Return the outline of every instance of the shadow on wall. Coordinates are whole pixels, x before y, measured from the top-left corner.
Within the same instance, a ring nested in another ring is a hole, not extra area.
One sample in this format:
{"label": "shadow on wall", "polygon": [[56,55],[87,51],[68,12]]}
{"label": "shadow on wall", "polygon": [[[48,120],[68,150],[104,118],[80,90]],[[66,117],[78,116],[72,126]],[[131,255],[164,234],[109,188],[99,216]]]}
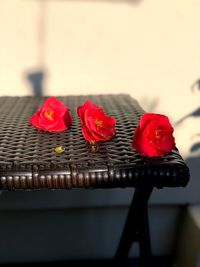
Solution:
{"label": "shadow on wall", "polygon": [[[32,90],[32,94],[35,96],[40,96],[44,95],[44,85],[45,73],[42,67],[45,66],[45,52],[46,30],[46,12],[47,8],[46,4],[51,1],[56,1],[54,0],[36,0],[39,4],[39,13],[37,24],[37,56],[38,66],[43,66],[39,68],[35,71],[31,71],[27,73],[25,73],[25,78],[31,85]],[[93,3],[98,2],[110,2],[114,4],[115,3],[135,4],[139,4],[142,0],[59,0],[62,1],[66,1],[87,2],[92,1]]]}
{"label": "shadow on wall", "polygon": [[[193,202],[198,203],[200,203],[200,196],[199,192],[200,184],[199,174],[200,168],[199,170],[200,164],[200,140],[191,144],[189,156],[185,159],[186,163],[190,169],[190,173],[192,178],[190,181],[188,188],[188,191],[191,196],[192,199],[194,199]],[[187,114],[175,123],[175,127],[180,125],[186,120],[192,118],[199,118],[200,116],[200,107],[198,107],[198,108],[188,114]],[[191,87],[191,91],[193,92],[197,90],[200,91],[200,80],[199,78]],[[199,128],[199,133],[194,135],[196,137],[200,136],[200,130]]]}
{"label": "shadow on wall", "polygon": [[30,84],[32,89],[32,94],[35,96],[40,96],[44,95],[44,80],[46,76],[45,59],[45,52],[46,32],[46,23],[47,25],[46,18],[46,9],[47,11],[46,3],[47,1],[42,0],[38,0],[39,4],[39,9],[36,27],[37,31],[37,41],[36,39],[37,47],[36,45],[37,51],[37,67],[33,70],[32,70],[25,72],[24,77]]}
{"label": "shadow on wall", "polygon": [[150,98],[146,96],[143,96],[141,100],[141,106],[144,107],[144,108],[146,112],[150,112],[152,113],[156,112],[156,110],[159,104],[160,100],[157,96],[157,98]]}
{"label": "shadow on wall", "polygon": [[[187,119],[189,119],[191,117],[200,117],[200,107],[197,108],[197,109],[188,114],[187,114],[180,119],[175,123],[175,126],[178,126]],[[191,154],[192,153],[195,153],[196,155],[196,151],[199,157],[200,155],[200,139],[199,141],[193,144],[192,145],[190,149]],[[191,90],[193,91],[195,90],[199,90],[200,92],[200,79],[198,80],[191,86]],[[196,136],[200,136],[200,131],[198,135],[197,133]]]}
{"label": "shadow on wall", "polygon": [[38,71],[29,72],[25,75],[26,81],[27,79],[30,84],[31,84],[32,92],[34,96],[40,96],[44,95],[44,84],[45,72],[41,70],[36,70]]}

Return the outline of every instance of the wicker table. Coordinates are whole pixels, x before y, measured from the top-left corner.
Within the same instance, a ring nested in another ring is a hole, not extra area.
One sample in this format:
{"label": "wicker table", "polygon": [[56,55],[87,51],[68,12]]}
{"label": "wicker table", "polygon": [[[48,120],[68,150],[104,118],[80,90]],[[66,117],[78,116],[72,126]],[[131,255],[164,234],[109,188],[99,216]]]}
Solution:
{"label": "wicker table", "polygon": [[[153,188],[172,187],[186,186],[189,180],[189,171],[177,149],[168,155],[162,158],[149,158],[141,157],[131,146],[134,129],[137,125],[141,116],[144,112],[137,102],[128,95],[93,95],[89,96],[73,96],[59,97],[63,102],[69,106],[73,119],[73,124],[70,130],[60,133],[51,133],[40,131],[29,125],[29,119],[34,112],[41,106],[45,98],[39,97],[0,97],[0,190],[68,189],[73,188],[99,188],[134,187],[135,191],[123,232],[116,255],[116,259],[124,259],[128,257],[128,253],[133,241],[138,241],[140,245],[141,261],[141,266],[150,266],[151,258],[151,253],[147,211],[147,204]],[[80,122],[76,112],[77,107],[82,104],[88,98],[93,102],[103,107],[108,115],[113,115],[117,120],[116,128],[117,134],[112,140],[100,143],[98,152],[94,153],[90,152],[81,132]],[[65,149],[64,153],[58,154],[54,152],[55,146],[63,146]]]}

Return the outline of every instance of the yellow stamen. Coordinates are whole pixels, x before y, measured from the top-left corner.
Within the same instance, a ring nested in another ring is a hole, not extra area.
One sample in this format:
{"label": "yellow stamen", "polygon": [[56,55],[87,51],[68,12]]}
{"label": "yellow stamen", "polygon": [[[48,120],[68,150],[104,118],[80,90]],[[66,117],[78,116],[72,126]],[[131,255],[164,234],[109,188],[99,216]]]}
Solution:
{"label": "yellow stamen", "polygon": [[95,124],[99,127],[103,127],[103,122],[100,120],[96,119],[95,122]]}
{"label": "yellow stamen", "polygon": [[160,139],[162,135],[162,130],[160,129],[156,130],[155,131],[155,137],[156,139]]}
{"label": "yellow stamen", "polygon": [[52,120],[53,120],[54,111],[52,109],[48,109],[47,112],[46,110],[44,114],[47,119]]}

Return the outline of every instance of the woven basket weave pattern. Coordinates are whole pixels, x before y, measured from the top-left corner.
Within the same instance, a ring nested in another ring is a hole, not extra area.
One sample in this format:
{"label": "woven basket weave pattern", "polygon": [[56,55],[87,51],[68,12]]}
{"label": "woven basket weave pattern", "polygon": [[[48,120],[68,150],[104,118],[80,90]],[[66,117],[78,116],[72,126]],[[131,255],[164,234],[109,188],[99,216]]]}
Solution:
{"label": "woven basket weave pattern", "polygon": [[[186,185],[189,176],[187,167],[177,150],[162,158],[152,159],[141,157],[131,146],[134,130],[137,126],[140,118],[144,112],[137,102],[127,95],[95,95],[91,96],[74,96],[58,97],[69,107],[73,120],[72,126],[68,131],[57,133],[51,133],[38,130],[29,124],[29,119],[43,103],[46,98],[28,97],[0,97],[0,189],[36,189],[47,188],[51,189],[55,188],[90,187],[119,187],[147,185],[150,183],[158,187],[163,186],[173,186]],[[88,145],[82,134],[80,121],[77,115],[77,107],[83,104],[87,98],[104,109],[107,114],[115,117],[117,121],[116,128],[116,135],[113,139],[106,142],[99,142],[99,148],[97,153],[91,153],[88,148]],[[58,154],[53,150],[58,146],[63,146],[65,149],[64,153]],[[166,177],[171,177],[167,181]]]}

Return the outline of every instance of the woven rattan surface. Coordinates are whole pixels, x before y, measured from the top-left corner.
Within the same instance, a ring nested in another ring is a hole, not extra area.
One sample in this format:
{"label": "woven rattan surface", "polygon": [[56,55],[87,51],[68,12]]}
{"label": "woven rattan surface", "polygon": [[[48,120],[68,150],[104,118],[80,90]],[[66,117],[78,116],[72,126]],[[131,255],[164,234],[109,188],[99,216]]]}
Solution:
{"label": "woven rattan surface", "polygon": [[[168,186],[170,187],[185,186],[189,179],[189,171],[184,161],[177,150],[162,158],[149,158],[141,157],[131,146],[134,129],[137,125],[141,116],[144,112],[137,102],[128,95],[100,95],[96,96],[73,96],[59,97],[70,109],[73,119],[73,123],[71,129],[65,132],[55,133],[50,133],[38,130],[29,124],[30,116],[44,103],[45,97],[0,97],[0,189],[7,189],[11,190],[20,189],[64,189],[80,187],[87,188],[137,187],[150,185],[158,187]],[[79,119],[76,111],[78,106],[83,104],[88,97],[93,102],[103,107],[107,114],[114,116],[117,120],[116,131],[116,136],[111,140],[99,144],[99,150],[95,153],[90,152],[87,142],[83,138]],[[64,153],[58,154],[53,150],[58,146],[63,146],[65,149]]]}

